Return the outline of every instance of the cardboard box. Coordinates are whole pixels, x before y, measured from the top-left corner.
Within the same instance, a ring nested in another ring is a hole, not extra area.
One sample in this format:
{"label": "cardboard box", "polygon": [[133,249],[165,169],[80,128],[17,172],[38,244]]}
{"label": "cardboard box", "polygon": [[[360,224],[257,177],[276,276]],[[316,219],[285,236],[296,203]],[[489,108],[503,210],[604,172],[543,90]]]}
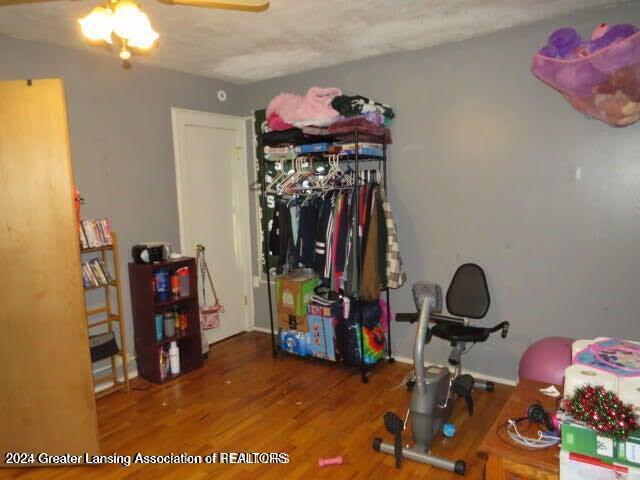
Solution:
{"label": "cardboard box", "polygon": [[599,480],[640,480],[640,469],[614,464],[608,464],[594,458],[577,454],[562,450],[560,453],[560,480],[574,480],[578,479]]}
{"label": "cardboard box", "polygon": [[289,274],[277,277],[275,282],[276,290],[276,299],[278,314],[285,313],[299,316],[303,316],[307,314],[307,306],[314,291],[319,282],[318,277],[314,274],[292,272]]}
{"label": "cardboard box", "polygon": [[335,336],[333,321],[334,318],[308,314],[309,340],[309,350],[311,355],[320,358],[333,361],[336,361]]}
{"label": "cardboard box", "polygon": [[295,330],[305,332],[309,332],[309,325],[307,315],[300,316],[287,313],[278,313],[278,328],[286,330]]}
{"label": "cardboard box", "polygon": [[568,452],[575,453],[599,459],[607,463],[616,463],[636,467],[640,467],[640,430],[636,430],[624,441],[618,441],[600,434],[597,431],[587,427],[566,415],[562,420],[561,428],[562,440],[562,448]]}

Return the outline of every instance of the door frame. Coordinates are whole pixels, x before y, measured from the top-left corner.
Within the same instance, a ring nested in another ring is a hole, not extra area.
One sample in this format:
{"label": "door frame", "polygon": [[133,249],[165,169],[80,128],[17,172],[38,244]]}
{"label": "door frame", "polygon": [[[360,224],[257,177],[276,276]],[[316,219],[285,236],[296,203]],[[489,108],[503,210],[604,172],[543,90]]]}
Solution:
{"label": "door frame", "polygon": [[[211,126],[202,120],[215,119],[225,121],[232,121],[237,124],[238,135],[237,142],[238,156],[241,164],[232,169],[237,185],[249,186],[248,173],[248,154],[246,146],[246,117],[234,116],[208,112],[171,107],[176,191],[179,221],[179,232],[181,251],[186,246],[181,181],[182,157],[181,130],[186,125],[196,125]],[[234,223],[234,237],[240,240],[237,246],[241,260],[241,264],[243,271],[243,283],[245,290],[246,305],[244,319],[244,331],[250,331],[255,323],[252,268],[250,216],[248,192],[239,192],[239,198],[238,213],[239,221]]]}

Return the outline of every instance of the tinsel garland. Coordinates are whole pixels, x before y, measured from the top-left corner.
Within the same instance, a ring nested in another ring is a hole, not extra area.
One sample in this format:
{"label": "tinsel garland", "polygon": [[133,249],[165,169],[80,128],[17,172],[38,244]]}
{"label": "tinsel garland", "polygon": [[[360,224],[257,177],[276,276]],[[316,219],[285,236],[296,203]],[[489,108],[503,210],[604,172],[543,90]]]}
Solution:
{"label": "tinsel garland", "polygon": [[573,395],[568,398],[565,403],[565,409],[576,419],[585,423],[590,427],[609,437],[621,440],[626,439],[631,432],[638,428],[638,420],[633,406],[622,402],[616,394],[600,386],[585,385],[576,389]]}

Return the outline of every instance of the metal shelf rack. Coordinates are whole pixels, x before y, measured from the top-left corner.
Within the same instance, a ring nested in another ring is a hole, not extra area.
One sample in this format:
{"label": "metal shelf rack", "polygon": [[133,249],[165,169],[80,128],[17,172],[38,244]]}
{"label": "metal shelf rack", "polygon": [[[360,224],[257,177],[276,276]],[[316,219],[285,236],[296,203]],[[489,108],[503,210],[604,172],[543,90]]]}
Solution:
{"label": "metal shelf rack", "polygon": [[[378,162],[382,167],[382,180],[385,191],[387,187],[387,144],[384,138],[380,137],[383,150],[382,157],[367,156],[360,154],[359,130],[355,128],[353,132],[355,142],[355,153],[351,155],[340,155],[340,161],[349,163],[353,163],[355,174],[356,202],[359,202],[360,171],[361,163]],[[270,256],[269,252],[267,222],[261,221],[263,248],[267,282],[270,324],[273,357],[277,358],[279,350],[279,344],[274,326],[274,309],[272,297]],[[363,383],[369,383],[369,372],[381,362],[369,365],[364,362],[364,340],[361,311],[358,321],[358,326],[360,330],[360,345],[361,359],[359,371]],[[261,206],[263,216],[267,210],[267,198],[265,173],[267,160],[264,155],[260,155]],[[392,355],[391,326],[392,322],[390,313],[391,307],[389,289],[385,288],[388,321],[389,326],[387,334],[387,359],[388,363],[394,363],[395,359]],[[355,258],[361,261],[358,254],[358,241],[354,235],[352,246],[355,250]],[[326,154],[317,153],[313,154],[305,154],[305,156],[313,156],[320,159]],[[356,208],[356,224],[359,225],[359,209]],[[258,148],[263,148],[261,141]],[[357,271],[362,271],[360,265]]]}

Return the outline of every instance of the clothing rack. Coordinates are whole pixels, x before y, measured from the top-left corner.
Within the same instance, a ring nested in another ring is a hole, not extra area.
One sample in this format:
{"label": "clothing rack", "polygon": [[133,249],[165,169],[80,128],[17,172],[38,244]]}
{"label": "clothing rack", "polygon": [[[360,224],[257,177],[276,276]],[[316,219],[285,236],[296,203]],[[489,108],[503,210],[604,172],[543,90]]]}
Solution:
{"label": "clothing rack", "polygon": [[[382,157],[364,156],[359,153],[358,129],[354,128],[355,154],[338,156],[340,162],[354,163],[355,179],[356,205],[359,205],[360,189],[360,162],[378,162],[382,164],[382,179],[385,192],[387,187],[387,144],[384,137],[379,137],[383,152]],[[270,261],[267,222],[261,220],[261,225],[263,237],[263,248],[266,270],[272,349],[273,358],[278,357],[279,343],[276,339],[276,333],[274,329],[274,319],[271,280]],[[365,363],[364,339],[362,309],[359,309],[358,329],[359,327],[361,360],[360,373],[362,382],[367,384],[369,379],[368,374],[379,362],[370,366]],[[394,364],[395,360],[392,355],[391,336],[391,325],[392,325],[389,288],[385,288],[388,324],[387,339],[387,361]],[[265,172],[267,159],[262,154],[260,158],[261,188],[262,196],[261,200],[262,214],[266,214],[267,208],[267,197]],[[355,257],[358,262],[358,272],[362,271],[361,259],[359,258],[358,251],[359,244],[357,235],[353,235],[352,246],[355,253]],[[355,222],[357,226],[360,222],[359,208],[355,208],[356,213]],[[322,157],[323,153],[304,154],[308,156]],[[359,292],[360,281],[358,275],[356,291]],[[356,295],[356,300],[360,300],[359,293]]]}

